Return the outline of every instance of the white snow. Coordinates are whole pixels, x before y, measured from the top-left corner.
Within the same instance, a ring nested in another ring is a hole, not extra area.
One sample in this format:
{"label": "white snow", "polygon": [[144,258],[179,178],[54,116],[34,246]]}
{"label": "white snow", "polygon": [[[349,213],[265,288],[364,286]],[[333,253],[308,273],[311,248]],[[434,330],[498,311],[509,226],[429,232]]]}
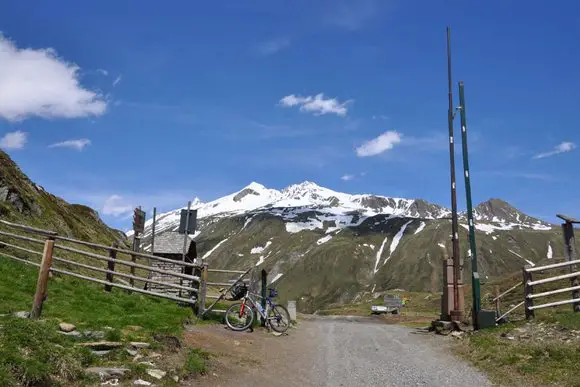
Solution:
{"label": "white snow", "polygon": [[317,245],[321,245],[331,240],[332,238],[331,234],[317,240]]}
{"label": "white snow", "polygon": [[534,266],[536,265],[531,261],[524,258],[519,254],[510,249],[508,249],[508,251],[522,259],[528,263],[529,265]]}
{"label": "white snow", "polygon": [[547,257],[548,259],[552,259],[553,257],[553,251],[550,243],[548,243]]}
{"label": "white snow", "polygon": [[492,236],[493,241],[494,240],[497,240],[497,236]]}
{"label": "white snow", "polygon": [[368,247],[372,250],[376,249],[375,248],[375,245],[373,244],[369,244],[365,243],[364,245],[363,243],[363,246]]}
{"label": "white snow", "polygon": [[418,234],[419,233],[425,228],[426,224],[425,222],[421,222],[420,226],[415,230],[414,234]]}
{"label": "white snow", "polygon": [[398,233],[395,235],[391,243],[390,248],[389,256],[387,257],[383,263],[383,265],[387,263],[387,262],[391,257],[393,253],[396,249],[403,235],[405,230],[407,227],[413,220],[410,220],[402,226]]}
{"label": "white snow", "polygon": [[257,246],[251,249],[251,254],[260,254],[272,244],[272,242],[268,240],[265,246]]}
{"label": "white snow", "polygon": [[245,254],[239,253],[238,252],[238,256],[243,257],[244,255]]}
{"label": "white snow", "polygon": [[253,220],[254,216],[252,216],[248,218],[244,224],[241,230],[240,231],[240,232],[244,230],[251,221]]}
{"label": "white snow", "polygon": [[444,248],[445,248],[445,244],[441,242],[439,242],[438,245],[439,247]]}
{"label": "white snow", "polygon": [[384,247],[388,239],[388,237],[385,237],[376,255],[376,260],[374,269],[374,273],[375,273],[379,270],[377,268],[381,258],[381,256],[383,252]]}
{"label": "white snow", "polygon": [[281,273],[277,274],[271,281],[270,284],[274,283],[275,282],[283,276],[283,273]]}
{"label": "white snow", "polygon": [[262,255],[261,257],[260,255],[258,262],[257,261],[256,266],[258,266],[264,262],[265,261],[265,257]]}
{"label": "white snow", "polygon": [[376,284],[374,284],[372,289],[371,292],[372,293],[374,293],[376,286]]}
{"label": "white snow", "polygon": [[202,259],[206,259],[208,257],[222,244],[228,240],[228,238],[226,238],[218,243],[202,257]]}

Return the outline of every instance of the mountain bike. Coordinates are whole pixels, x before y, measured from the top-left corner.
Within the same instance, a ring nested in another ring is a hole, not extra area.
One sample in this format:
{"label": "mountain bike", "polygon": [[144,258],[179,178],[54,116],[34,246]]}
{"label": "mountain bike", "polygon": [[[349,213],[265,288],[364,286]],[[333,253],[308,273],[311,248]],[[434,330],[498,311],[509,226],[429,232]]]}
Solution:
{"label": "mountain bike", "polygon": [[266,298],[266,305],[265,310],[260,303],[255,301],[252,296],[262,299],[260,295],[250,293],[246,286],[244,287],[240,303],[235,303],[226,311],[225,320],[228,327],[235,331],[243,331],[251,327],[254,321],[255,315],[254,310],[265,320],[267,325],[276,332],[281,333],[285,332],[289,327],[290,323],[290,318],[288,310],[282,305],[278,305],[272,302],[272,298],[276,297],[278,293],[276,289],[268,288],[268,295]]}

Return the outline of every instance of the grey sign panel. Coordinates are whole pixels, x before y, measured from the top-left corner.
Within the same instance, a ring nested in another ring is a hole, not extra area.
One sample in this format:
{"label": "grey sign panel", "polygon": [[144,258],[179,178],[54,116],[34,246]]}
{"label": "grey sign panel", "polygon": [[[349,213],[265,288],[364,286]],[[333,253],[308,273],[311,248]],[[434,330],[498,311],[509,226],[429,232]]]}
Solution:
{"label": "grey sign panel", "polygon": [[187,224],[187,234],[194,234],[196,228],[197,218],[197,210],[189,210],[189,220],[187,223],[187,210],[182,208],[181,212],[180,223],[178,231],[181,235],[186,233],[186,222]]}

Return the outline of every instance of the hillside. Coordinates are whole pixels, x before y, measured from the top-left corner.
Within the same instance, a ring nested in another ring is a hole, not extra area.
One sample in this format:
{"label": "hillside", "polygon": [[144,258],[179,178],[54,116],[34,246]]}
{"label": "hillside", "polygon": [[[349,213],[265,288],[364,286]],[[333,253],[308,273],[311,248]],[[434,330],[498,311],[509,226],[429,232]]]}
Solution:
{"label": "hillside", "polygon": [[86,206],[68,203],[62,199],[47,192],[40,186],[34,183],[25,175],[8,155],[0,150],[0,219],[56,231],[63,235],[85,240],[89,240],[109,244],[115,240],[124,240],[126,236],[120,231],[112,229],[103,223],[97,212]]}
{"label": "hillside", "polygon": [[[215,268],[246,268],[250,266],[267,269],[285,299],[297,299],[300,310],[312,311],[335,304],[355,302],[365,295],[378,295],[387,290],[401,288],[410,291],[441,291],[442,258],[450,248],[450,210],[422,200],[392,198],[374,195],[352,195],[336,192],[306,181],[279,191],[254,183],[232,194],[208,203],[194,202],[193,208],[197,208],[199,221],[195,238],[198,244],[199,255]],[[484,281],[520,270],[523,265],[534,264],[563,255],[559,228],[524,214],[503,201],[492,199],[475,207],[480,274]],[[177,229],[180,209],[157,216],[156,234]],[[465,258],[469,256],[466,217],[462,214],[460,228],[461,250]],[[143,242],[146,249],[150,247],[151,220],[149,220]],[[470,264],[466,258],[465,278],[469,278]]]}

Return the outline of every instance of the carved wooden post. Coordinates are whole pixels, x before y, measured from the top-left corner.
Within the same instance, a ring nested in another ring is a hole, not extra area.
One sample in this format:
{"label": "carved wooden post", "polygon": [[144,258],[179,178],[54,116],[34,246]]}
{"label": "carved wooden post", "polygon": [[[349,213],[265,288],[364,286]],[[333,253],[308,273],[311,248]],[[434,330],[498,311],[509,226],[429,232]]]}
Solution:
{"label": "carved wooden post", "polygon": [[[111,283],[113,283],[113,273],[115,269],[115,262],[113,261],[108,261],[107,264],[107,268],[110,272],[106,273],[106,280]],[[109,257],[116,260],[117,252],[115,249],[119,246],[118,245],[117,243],[113,243],[112,248],[109,252]],[[105,285],[104,290],[109,292],[113,289],[111,285]]]}
{"label": "carved wooden post", "polygon": [[[574,234],[574,229],[572,221],[567,221],[562,224],[565,247],[566,260],[571,261],[576,260],[575,241]],[[580,285],[579,277],[572,277],[571,280],[571,287],[575,287]],[[580,299],[580,290],[572,290],[572,299]],[[580,302],[572,304],[574,312],[580,312]],[[577,266],[572,264],[569,268],[571,273],[576,272]]]}
{"label": "carved wooden post", "polygon": [[523,268],[524,298],[524,303],[525,313],[526,319],[530,320],[534,318],[535,316],[534,310],[529,308],[533,306],[533,299],[527,296],[533,294],[533,286],[529,285],[532,280],[532,274],[526,270],[528,268],[532,266],[527,266]]}
{"label": "carved wooden post", "polygon": [[33,305],[30,317],[37,320],[41,315],[43,303],[46,297],[47,292],[48,280],[53,258],[54,239],[50,236],[46,241],[44,247],[43,255],[39,271],[35,296],[34,295]]}
{"label": "carved wooden post", "polygon": [[198,306],[198,317],[201,318],[205,310],[206,295],[207,289],[208,265],[204,263],[202,266],[201,270],[200,283],[197,302]]}

